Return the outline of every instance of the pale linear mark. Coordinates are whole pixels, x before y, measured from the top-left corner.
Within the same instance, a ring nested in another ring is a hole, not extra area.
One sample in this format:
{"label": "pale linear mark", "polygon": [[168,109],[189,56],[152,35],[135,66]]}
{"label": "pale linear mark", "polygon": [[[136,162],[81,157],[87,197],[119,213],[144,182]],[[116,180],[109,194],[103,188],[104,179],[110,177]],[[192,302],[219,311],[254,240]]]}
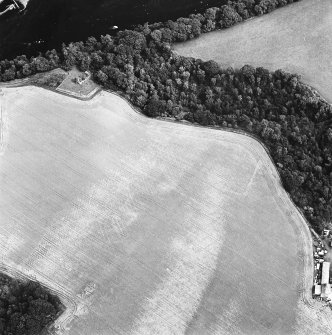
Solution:
{"label": "pale linear mark", "polygon": [[5,144],[6,130],[5,113],[3,105],[4,105],[4,94],[0,87],[0,155],[3,155],[5,150],[6,145]]}
{"label": "pale linear mark", "polygon": [[255,169],[248,183],[244,192],[243,193],[244,196],[246,196],[248,195],[251,188],[253,184],[254,180],[256,177],[262,166],[264,165],[262,161],[260,160],[256,163]]}

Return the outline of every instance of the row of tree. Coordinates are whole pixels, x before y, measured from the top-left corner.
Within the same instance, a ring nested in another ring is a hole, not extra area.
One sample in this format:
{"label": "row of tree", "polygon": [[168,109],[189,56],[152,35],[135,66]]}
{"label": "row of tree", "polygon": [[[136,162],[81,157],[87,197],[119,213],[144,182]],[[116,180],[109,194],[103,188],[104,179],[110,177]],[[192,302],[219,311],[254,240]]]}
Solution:
{"label": "row of tree", "polygon": [[[152,24],[138,25],[135,30],[144,34],[146,37],[151,38],[157,43],[170,43],[182,41],[198,37],[202,33],[209,32],[218,29],[226,28],[238,23],[249,18],[267,13],[277,8],[299,0],[239,0],[237,1],[228,1],[228,4],[220,7],[216,7],[208,8],[204,13],[192,14],[186,18],[180,18],[175,21],[160,22]],[[43,55],[36,57],[27,58],[26,56],[19,56],[12,60],[4,60],[0,61],[0,81],[9,81],[15,79],[20,79],[34,74],[51,70],[62,65],[65,55],[54,50],[50,50]]]}
{"label": "row of tree", "polygon": [[0,61],[0,81],[4,82],[27,77],[37,73],[45,72],[61,66],[60,56],[56,50],[52,50],[45,53],[44,55],[40,55],[36,57],[31,57],[29,60],[25,55],[19,56],[12,60],[5,59]]}
{"label": "row of tree", "polygon": [[[213,7],[208,9],[203,13],[193,14],[186,18],[180,18],[175,21],[168,21],[164,23],[159,23],[140,25],[134,30],[141,32],[146,36],[150,37],[158,43],[164,42],[171,43],[191,39],[199,36],[200,34],[218,29],[226,28],[251,17],[268,13],[274,9],[299,0],[241,0],[239,1],[229,1],[228,4],[220,7]],[[6,60],[0,61],[0,81],[9,81],[15,79],[19,79],[36,73],[48,71],[57,67],[62,64],[60,57],[62,57],[54,50],[46,52],[44,56],[32,57],[29,59],[25,56],[19,56],[10,61]]]}
{"label": "row of tree", "polygon": [[23,282],[0,273],[0,334],[7,335],[35,335],[39,334],[49,325],[55,320],[62,308],[60,300],[49,292],[39,284],[31,281]]}
{"label": "row of tree", "polygon": [[227,27],[253,15],[258,15],[270,11],[291,1],[281,0],[240,0],[221,7],[208,9],[205,13],[192,15],[188,18],[181,18],[176,21],[140,26],[133,30],[121,31],[114,37],[107,35],[97,39],[93,37],[84,42],[72,43],[64,47],[60,55],[54,51],[30,60],[18,60],[0,62],[2,81],[7,79],[3,77],[10,69],[19,76],[24,76],[27,61],[29,71],[41,71],[60,65],[68,69],[74,65],[84,70],[89,69],[99,83],[108,88],[121,90],[132,103],[139,107],[150,117],[169,116],[205,125],[214,125],[242,129],[259,137],[269,149],[282,178],[283,183],[295,202],[302,210],[314,228],[319,232],[331,218],[332,210],[332,115],[331,106],[314,94],[311,89],[302,84],[298,76],[280,71],[270,72],[266,69],[247,66],[237,70],[231,68],[223,69],[215,62],[183,57],[172,53],[171,42],[192,38],[204,31]]}
{"label": "row of tree", "polygon": [[158,42],[162,41],[170,43],[185,41],[197,37],[202,33],[204,33],[219,29],[227,28],[252,17],[268,13],[279,7],[292,3],[299,0],[240,0],[236,1],[228,1],[228,4],[220,7],[216,7],[208,8],[204,13],[194,14],[191,15],[187,18],[180,18],[175,21],[168,21],[165,23],[157,23],[150,25],[137,26],[136,30],[142,32],[146,35],[152,33],[152,37]]}

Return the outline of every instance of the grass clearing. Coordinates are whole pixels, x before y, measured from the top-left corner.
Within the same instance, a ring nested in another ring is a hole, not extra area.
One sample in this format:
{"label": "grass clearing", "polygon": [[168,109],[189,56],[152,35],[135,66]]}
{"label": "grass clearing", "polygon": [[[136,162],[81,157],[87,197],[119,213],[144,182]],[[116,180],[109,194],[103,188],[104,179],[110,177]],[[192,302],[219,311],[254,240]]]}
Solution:
{"label": "grass clearing", "polygon": [[332,101],[332,2],[328,0],[304,0],[279,9],[267,15],[253,19],[228,29],[204,34],[197,39],[174,45],[176,52],[184,56],[188,56],[207,60],[214,59],[223,66],[232,66],[238,69],[247,63],[256,67],[264,67],[270,70],[283,69],[289,72],[301,74],[303,82],[312,86],[320,92],[331,104]]}
{"label": "grass clearing", "polygon": [[74,68],[68,72],[67,75],[61,83],[57,88],[58,91],[65,94],[73,96],[80,99],[88,99],[98,92],[99,86],[90,78],[84,81],[84,83],[80,84],[77,82],[77,78],[83,78],[87,76],[76,68]]}
{"label": "grass clearing", "polygon": [[311,308],[315,302],[308,297],[312,282],[312,246],[308,229],[281,186],[275,169],[261,145],[248,136],[150,119],[138,114],[120,97],[103,91],[90,101],[81,101],[36,87],[3,89],[2,108],[6,114],[6,132],[0,164],[1,191],[0,198],[0,258],[4,265],[31,276],[35,276],[56,292],[61,292],[65,303],[69,302],[68,314],[56,322],[57,334],[76,335],[145,334],[329,334],[331,330],[326,312]]}

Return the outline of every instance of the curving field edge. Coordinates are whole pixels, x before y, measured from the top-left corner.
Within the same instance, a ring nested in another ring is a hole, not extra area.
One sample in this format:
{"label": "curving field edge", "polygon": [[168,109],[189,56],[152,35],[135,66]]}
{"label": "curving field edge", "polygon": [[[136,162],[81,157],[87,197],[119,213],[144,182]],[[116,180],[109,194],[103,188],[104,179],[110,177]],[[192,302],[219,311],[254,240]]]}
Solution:
{"label": "curving field edge", "polygon": [[[169,122],[181,127],[183,126],[198,127],[217,134],[217,130],[231,132],[240,136],[246,136],[260,144],[258,151],[251,145],[247,147],[258,156],[263,166],[271,177],[267,179],[269,187],[276,196],[277,201],[288,209],[287,214],[291,220],[293,229],[298,237],[297,246],[298,251],[296,257],[301,261],[303,273],[299,273],[302,280],[298,288],[302,301],[307,308],[315,312],[316,316],[325,326],[321,325],[330,333],[332,330],[332,321],[328,320],[331,315],[330,309],[320,310],[318,315],[318,309],[320,304],[311,297],[311,291],[313,280],[313,255],[312,239],[308,224],[301,212],[292,201],[289,195],[282,186],[280,177],[267,148],[259,139],[252,135],[238,130],[211,126],[207,127],[164,119],[155,119],[155,122]],[[26,278],[39,281],[62,299],[66,309],[54,323],[51,328],[57,334],[63,334],[66,330],[72,320],[80,315],[81,309],[84,309],[84,302],[60,285],[55,285],[50,279],[45,277],[42,273],[36,273],[28,269],[22,267],[18,268],[7,260],[3,259],[0,266],[0,271],[12,276],[19,278]],[[103,91],[107,94],[115,95],[126,103],[137,115],[137,117],[147,117],[119,94],[112,92]],[[0,126],[5,127],[5,126],[2,121]],[[0,144],[5,147],[5,142]],[[97,96],[103,93],[99,92]]]}

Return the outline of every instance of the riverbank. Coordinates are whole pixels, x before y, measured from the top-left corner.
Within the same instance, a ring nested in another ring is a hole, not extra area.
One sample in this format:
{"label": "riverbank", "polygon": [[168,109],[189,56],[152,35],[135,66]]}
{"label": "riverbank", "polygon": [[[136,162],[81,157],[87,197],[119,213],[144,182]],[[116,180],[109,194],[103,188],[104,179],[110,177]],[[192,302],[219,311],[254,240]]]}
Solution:
{"label": "riverbank", "polygon": [[[21,0],[27,8],[21,15],[14,15],[4,22],[0,21],[0,60],[6,58],[10,59],[23,54],[30,56],[53,49],[60,50],[63,43],[85,40],[89,37],[109,34],[113,35],[118,31],[111,28],[117,25],[120,30],[129,29],[135,25],[150,22],[166,21],[197,12],[201,12],[210,7],[220,6],[228,1],[224,0],[194,0],[190,1],[184,0],[152,0],[146,1],[124,0],[102,0],[97,3],[93,0],[84,0],[80,1],[72,0]],[[36,41],[44,41],[41,43],[33,43]]]}

